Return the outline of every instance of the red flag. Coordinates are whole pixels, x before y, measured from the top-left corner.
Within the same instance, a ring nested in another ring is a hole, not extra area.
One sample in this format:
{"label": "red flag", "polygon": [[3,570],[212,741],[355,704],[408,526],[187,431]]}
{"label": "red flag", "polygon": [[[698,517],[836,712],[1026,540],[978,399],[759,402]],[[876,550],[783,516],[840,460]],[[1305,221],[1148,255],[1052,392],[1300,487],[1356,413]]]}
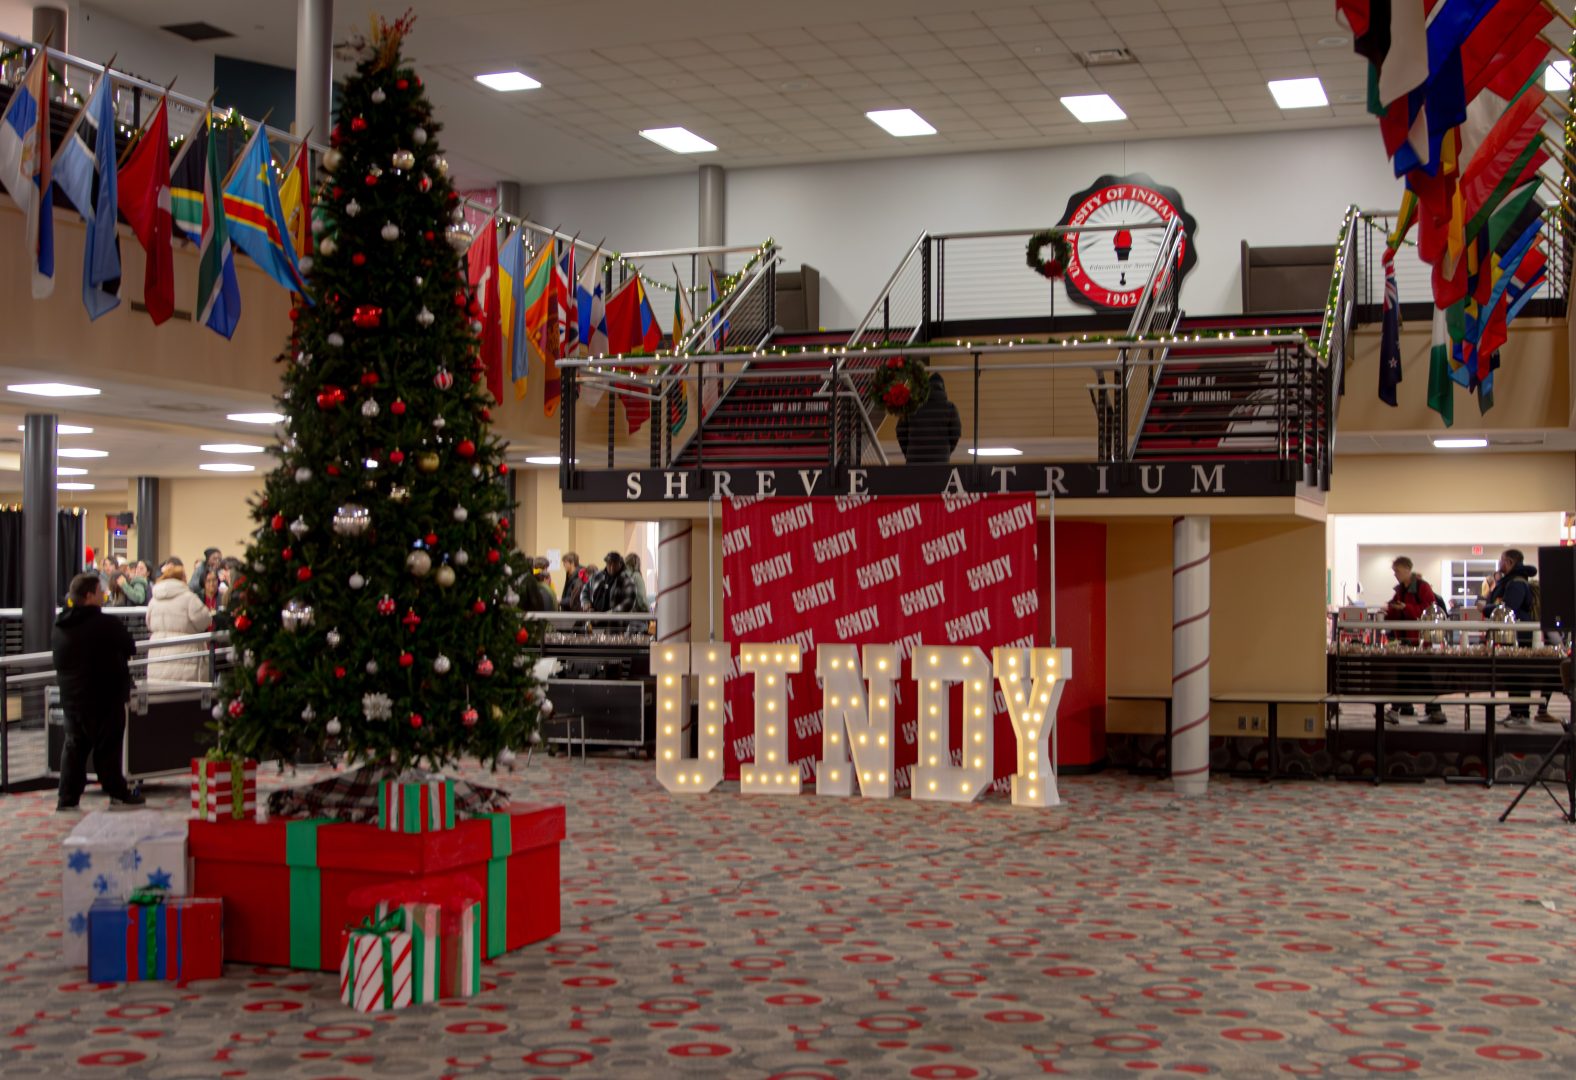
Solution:
{"label": "red flag", "polygon": [[1531,86],[1511,103],[1473,155],[1461,173],[1461,190],[1466,218],[1470,220],[1483,206],[1486,199],[1501,183],[1533,139],[1537,138],[1544,124],[1544,117],[1540,107],[1546,96],[1541,87]]}
{"label": "red flag", "polygon": [[489,390],[497,403],[503,401],[503,337],[500,302],[497,236],[495,224],[489,219],[471,245],[468,254],[468,278],[474,295],[481,307],[480,357]]}
{"label": "red flag", "polygon": [[157,325],[168,319],[174,312],[174,296],[169,142],[166,103],[162,97],[154,115],[128,159],[118,170],[118,206],[146,253],[144,304],[152,321]]}
{"label": "red flag", "polygon": [[606,301],[605,310],[609,353],[620,354],[642,351],[640,307],[640,294],[637,276],[629,279],[619,286]]}
{"label": "red flag", "polygon": [[1539,41],[1539,34],[1554,16],[1541,0],[1498,0],[1462,45],[1461,58],[1465,79],[1466,98],[1468,102],[1485,88],[1494,89],[1501,97],[1510,98],[1527,80],[1533,71],[1549,54],[1548,45]]}

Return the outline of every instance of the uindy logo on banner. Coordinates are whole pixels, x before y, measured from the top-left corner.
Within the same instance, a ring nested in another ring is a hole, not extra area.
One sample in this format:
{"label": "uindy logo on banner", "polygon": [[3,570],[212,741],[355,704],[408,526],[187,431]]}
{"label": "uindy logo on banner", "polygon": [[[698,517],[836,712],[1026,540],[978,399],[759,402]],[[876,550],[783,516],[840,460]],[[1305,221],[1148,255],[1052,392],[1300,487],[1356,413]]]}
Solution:
{"label": "uindy logo on banner", "polygon": [[[754,730],[744,749],[754,760],[740,763],[740,791],[744,794],[799,794],[812,764],[818,795],[890,798],[896,781],[894,716],[905,650],[913,661],[908,681],[918,687],[918,754],[910,789],[914,800],[972,802],[992,784],[995,752],[995,698],[999,686],[1016,742],[1016,769],[1010,778],[1012,805],[1046,807],[1060,803],[1048,752],[1063,689],[1072,672],[1070,649],[996,647],[988,658],[979,646],[821,644],[816,651],[816,673],[822,687],[820,757],[801,763],[789,760],[789,735],[788,678],[800,672],[804,653],[798,642],[740,644],[739,672],[754,679]],[[657,778],[668,791],[680,794],[702,794],[713,790],[724,777],[725,684],[733,654],[728,642],[659,644],[651,646],[651,669],[657,679]],[[962,685],[962,744],[952,740],[951,685]],[[696,752],[690,757],[686,746],[692,682],[698,693]]]}

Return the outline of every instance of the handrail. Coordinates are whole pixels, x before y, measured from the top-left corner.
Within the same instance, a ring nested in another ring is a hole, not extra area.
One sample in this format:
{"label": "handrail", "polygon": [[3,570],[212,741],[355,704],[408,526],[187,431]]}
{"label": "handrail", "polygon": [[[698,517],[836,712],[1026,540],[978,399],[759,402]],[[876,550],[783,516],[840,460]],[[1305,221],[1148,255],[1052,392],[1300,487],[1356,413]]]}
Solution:
{"label": "handrail", "polygon": [[1127,224],[1115,223],[1102,225],[1092,224],[1058,226],[1043,230],[1038,227],[968,231],[931,234],[932,240],[980,239],[1013,236],[1030,236],[1042,231],[1060,235],[1070,234],[1144,230],[1168,227],[1168,222],[1150,221]]}
{"label": "handrail", "polygon": [[[1129,336],[1138,336],[1153,333],[1155,320],[1161,315],[1159,304],[1161,289],[1157,284],[1162,278],[1173,288],[1180,289],[1180,279],[1177,275],[1177,259],[1185,234],[1180,216],[1174,216],[1167,221],[1158,252],[1129,326]],[[1140,423],[1129,437],[1127,430],[1128,425],[1127,402],[1132,379],[1132,369],[1128,371],[1122,381],[1121,396],[1121,432],[1114,438],[1119,439],[1124,451],[1124,460],[1131,460],[1136,452],[1145,417],[1150,409],[1159,384],[1159,375],[1169,355],[1169,347],[1163,346],[1157,363],[1149,366],[1145,401],[1139,415]],[[1181,309],[1178,297],[1173,297],[1171,318],[1167,321],[1166,330],[1174,332],[1180,321]],[[1132,349],[1124,349],[1121,355],[1125,359],[1131,355]]]}
{"label": "handrail", "polygon": [[657,258],[670,258],[682,255],[714,255],[757,251],[760,245],[755,244],[727,245],[696,246],[645,251],[625,251],[617,252],[618,256],[626,260],[637,260]]}
{"label": "handrail", "polygon": [[1348,204],[1337,241],[1329,300],[1321,324],[1321,330],[1315,353],[1321,366],[1329,367],[1336,332],[1350,313],[1351,304],[1342,302],[1348,295],[1355,250],[1356,231],[1352,226],[1362,214],[1355,204]]}
{"label": "handrail", "polygon": [[911,247],[877,295],[875,300],[849,337],[848,347],[854,346],[873,323],[884,302],[906,268],[917,254],[921,253],[931,240],[929,232],[923,232]]}

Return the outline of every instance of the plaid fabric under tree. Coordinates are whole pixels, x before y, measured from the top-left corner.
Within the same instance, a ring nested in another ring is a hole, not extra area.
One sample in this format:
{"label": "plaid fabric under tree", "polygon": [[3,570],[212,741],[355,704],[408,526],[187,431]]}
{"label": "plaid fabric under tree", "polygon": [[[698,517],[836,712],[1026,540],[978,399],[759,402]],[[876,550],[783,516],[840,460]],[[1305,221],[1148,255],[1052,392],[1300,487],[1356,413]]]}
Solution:
{"label": "plaid fabric under tree", "polygon": [[[379,786],[385,779],[418,784],[439,775],[422,769],[410,769],[401,773],[387,764],[362,766],[307,786],[274,791],[268,798],[269,817],[300,818],[329,818],[346,822],[375,824],[378,820],[378,802]],[[459,780],[454,780],[456,814],[463,816],[506,810],[510,801],[505,792]]]}

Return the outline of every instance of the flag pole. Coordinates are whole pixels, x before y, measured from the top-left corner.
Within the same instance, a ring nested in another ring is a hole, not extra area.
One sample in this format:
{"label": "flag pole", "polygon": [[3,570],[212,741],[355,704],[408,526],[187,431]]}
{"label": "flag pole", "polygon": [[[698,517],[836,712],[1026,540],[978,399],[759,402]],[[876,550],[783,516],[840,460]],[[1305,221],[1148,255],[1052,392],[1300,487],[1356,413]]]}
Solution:
{"label": "flag pole", "polygon": [[[145,133],[152,120],[151,114],[148,123],[139,128],[134,137],[129,141],[125,151],[118,160],[117,166],[123,166]],[[172,89],[178,79],[178,75],[166,84],[158,106],[154,110],[154,114],[167,103],[167,95]]]}
{"label": "flag pole", "polygon": [[[245,148],[242,153],[230,165],[220,186],[221,190],[227,187],[235,172],[246,155]],[[257,129],[252,135],[252,139],[256,139],[260,135],[266,134],[267,122],[274,109],[270,108],[258,124]],[[270,149],[270,164],[272,155]],[[251,139],[248,143],[249,147]]]}
{"label": "flag pole", "polygon": [[1576,22],[1574,22],[1569,14],[1564,11],[1556,4],[1551,0],[1541,0],[1544,7],[1556,17],[1565,23],[1571,30],[1576,30]]}
{"label": "flag pole", "polygon": [[1568,59],[1571,58],[1571,54],[1566,48],[1555,42],[1544,34],[1540,33],[1537,37],[1553,51]]}
{"label": "flag pole", "polygon": [[[196,131],[184,140],[180,151],[171,165],[171,173],[174,174],[181,164],[194,142]],[[211,129],[211,116],[213,103],[216,97],[217,89],[209,97],[203,107],[203,118],[200,123],[207,124]]]}
{"label": "flag pole", "polygon": [[117,51],[105,64],[99,80],[96,80],[83,106],[77,110],[77,113],[60,141],[62,148],[66,145],[78,129],[87,110],[87,102],[91,101],[103,79],[111,77],[111,67],[114,61],[119,56]]}

